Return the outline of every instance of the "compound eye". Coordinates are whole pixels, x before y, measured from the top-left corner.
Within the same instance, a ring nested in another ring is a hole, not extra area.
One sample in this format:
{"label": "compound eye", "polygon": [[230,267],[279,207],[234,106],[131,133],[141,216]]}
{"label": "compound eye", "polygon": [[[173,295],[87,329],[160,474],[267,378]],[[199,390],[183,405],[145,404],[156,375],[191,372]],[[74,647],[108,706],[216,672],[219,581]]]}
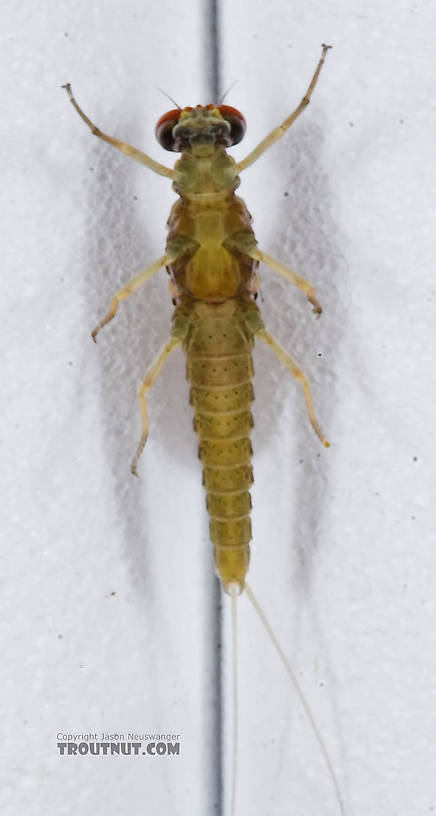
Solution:
{"label": "compound eye", "polygon": [[218,109],[223,118],[230,124],[231,129],[229,139],[231,145],[237,144],[242,140],[245,133],[246,127],[245,117],[236,109],[230,106],[224,105],[219,105]]}
{"label": "compound eye", "polygon": [[172,133],[173,128],[179,122],[181,111],[180,109],[170,111],[162,116],[158,121],[156,125],[155,132],[156,138],[163,148],[169,151],[175,151],[174,140]]}

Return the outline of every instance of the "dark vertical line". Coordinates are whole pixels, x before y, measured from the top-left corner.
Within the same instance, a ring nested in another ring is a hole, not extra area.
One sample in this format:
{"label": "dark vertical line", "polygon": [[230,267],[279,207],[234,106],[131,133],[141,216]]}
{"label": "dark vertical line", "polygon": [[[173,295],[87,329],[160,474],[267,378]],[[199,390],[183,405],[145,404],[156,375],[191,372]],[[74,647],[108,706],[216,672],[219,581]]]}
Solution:
{"label": "dark vertical line", "polygon": [[214,740],[213,763],[213,812],[220,816],[224,811],[224,789],[223,766],[224,735],[223,730],[223,684],[222,680],[223,664],[222,619],[222,589],[219,581],[215,579],[212,595],[212,607],[213,635],[211,640],[213,651],[213,666],[212,673],[214,689],[214,708],[212,716],[212,724]]}
{"label": "dark vertical line", "polygon": [[[212,672],[214,690],[214,708],[211,720],[213,743],[214,747],[212,759],[213,763],[213,812],[220,816],[224,811],[224,789],[223,756],[224,745],[223,734],[223,714],[224,710],[223,695],[222,600],[222,590],[219,580],[213,579],[210,619],[213,627],[211,642],[213,650],[212,659],[213,663]],[[205,52],[208,63],[207,78],[209,98],[206,102],[215,103],[219,102],[221,87],[221,49],[220,24],[220,0],[206,0],[208,6],[207,11],[205,33]]]}
{"label": "dark vertical line", "polygon": [[208,5],[207,20],[208,26],[207,35],[206,52],[209,56],[209,67],[208,74],[210,86],[209,90],[211,95],[210,103],[218,103],[221,91],[221,54],[220,17],[220,5],[219,0],[207,0]]}

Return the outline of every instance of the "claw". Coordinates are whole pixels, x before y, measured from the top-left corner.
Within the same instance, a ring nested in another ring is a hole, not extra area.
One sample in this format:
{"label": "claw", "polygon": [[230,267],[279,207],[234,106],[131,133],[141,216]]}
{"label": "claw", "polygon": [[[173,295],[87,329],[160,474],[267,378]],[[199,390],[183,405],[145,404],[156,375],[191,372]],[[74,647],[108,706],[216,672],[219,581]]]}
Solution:
{"label": "claw", "polygon": [[318,318],[321,314],[322,312],[322,308],[321,306],[314,296],[308,296],[309,303],[310,302],[313,306],[313,313],[317,315]]}

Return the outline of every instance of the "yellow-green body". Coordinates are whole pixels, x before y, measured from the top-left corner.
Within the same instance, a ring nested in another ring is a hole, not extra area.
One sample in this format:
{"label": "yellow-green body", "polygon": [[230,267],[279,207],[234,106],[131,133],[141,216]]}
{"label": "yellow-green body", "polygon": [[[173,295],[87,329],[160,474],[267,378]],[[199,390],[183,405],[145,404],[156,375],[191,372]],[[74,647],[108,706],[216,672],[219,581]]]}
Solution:
{"label": "yellow-green body", "polygon": [[190,384],[190,401],[195,411],[194,428],[200,438],[199,457],[203,466],[203,482],[207,495],[207,507],[210,518],[210,535],[214,548],[215,567],[225,589],[231,585],[242,588],[248,567],[251,532],[249,489],[253,481],[250,434],[253,423],[250,407],[254,397],[252,383],[253,371],[252,356],[254,328],[260,328],[261,320],[255,301],[257,262],[237,249],[233,242],[242,239],[255,246],[250,216],[243,201],[234,194],[239,181],[235,173],[233,160],[222,147],[212,145],[209,155],[195,156],[195,149],[185,152],[176,164],[174,188],[181,195],[170,213],[167,251],[178,250],[186,244],[186,255],[168,267],[172,280],[171,288],[176,307],[173,319],[173,334],[182,333],[184,350],[187,360],[187,378]]}
{"label": "yellow-green body", "polygon": [[171,210],[166,252],[114,294],[107,313],[92,332],[93,339],[115,315],[119,304],[137,290],[164,265],[171,276],[170,289],[175,307],[171,335],[150,366],[138,390],[142,434],[130,469],[137,476],[137,463],[148,437],[146,394],[156,379],[172,349],[181,343],[187,357],[187,374],[191,387],[191,402],[195,410],[194,427],[200,438],[199,455],[202,462],[216,568],[224,588],[233,594],[243,589],[249,558],[249,543],[251,536],[249,487],[252,483],[250,431],[253,424],[250,408],[253,397],[251,352],[255,336],[267,344],[302,388],[310,421],[315,432],[325,446],[329,446],[315,417],[308,379],[292,358],[265,328],[255,303],[257,284],[256,268],[261,260],[304,293],[318,315],[322,312],[312,285],[287,266],[258,248],[251,225],[251,218],[243,201],[235,195],[240,173],[252,164],[283,135],[308,105],[329,47],[323,44],[321,57],[305,94],[293,112],[264,138],[243,160],[237,163],[226,153],[226,146],[237,144],[245,133],[245,120],[238,110],[220,103],[174,110],[161,117],[156,126],[156,136],[164,149],[182,153],[174,168],[169,168],[129,144],[102,132],[87,116],[76,102],[68,83],[65,87],[75,110],[96,136],[160,175],[171,178],[179,199]]}

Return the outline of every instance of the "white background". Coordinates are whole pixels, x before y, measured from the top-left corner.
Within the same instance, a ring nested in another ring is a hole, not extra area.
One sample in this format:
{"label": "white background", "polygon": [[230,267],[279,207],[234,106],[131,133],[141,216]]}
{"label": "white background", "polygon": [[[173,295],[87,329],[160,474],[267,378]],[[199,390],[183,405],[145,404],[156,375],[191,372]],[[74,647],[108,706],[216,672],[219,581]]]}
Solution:
{"label": "white background", "polygon": [[[224,724],[226,766],[224,791],[216,774],[219,739],[214,718],[213,569],[182,354],[175,351],[149,398],[151,434],[135,481],[128,466],[140,432],[135,388],[169,331],[171,308],[164,270],[125,304],[94,347],[89,336],[117,287],[162,253],[167,213],[174,197],[169,184],[90,136],[59,86],[69,80],[86,112],[101,128],[170,163],[153,138],[154,123],[171,105],[155,88],[162,87],[184,106],[208,101],[207,6],[197,2],[43,2],[9,3],[2,13],[2,269],[3,292],[2,593],[2,813],[53,816],[102,813],[223,814],[215,802],[229,799],[230,718]],[[223,5],[223,88],[238,79],[226,101],[245,113],[249,132],[234,156],[242,157],[300,101],[325,41],[333,45],[311,105],[288,135],[243,176],[241,191],[254,217],[259,246],[287,263],[314,284],[325,312],[317,321],[300,293],[267,269],[261,270],[261,306],[267,325],[310,375],[317,415],[333,447],[324,451],[308,425],[299,389],[264,347],[255,350],[254,531],[250,581],[291,659],[325,737],[352,816],[428,814],[436,808],[435,747],[434,497],[434,273],[435,108],[434,7],[431,3],[321,2],[254,4],[237,0]],[[331,784],[305,718],[245,597],[240,600],[240,730],[237,816],[338,814]],[[97,730],[181,733],[180,758],[59,758],[56,733]],[[223,650],[228,657],[229,625],[226,613]]]}

